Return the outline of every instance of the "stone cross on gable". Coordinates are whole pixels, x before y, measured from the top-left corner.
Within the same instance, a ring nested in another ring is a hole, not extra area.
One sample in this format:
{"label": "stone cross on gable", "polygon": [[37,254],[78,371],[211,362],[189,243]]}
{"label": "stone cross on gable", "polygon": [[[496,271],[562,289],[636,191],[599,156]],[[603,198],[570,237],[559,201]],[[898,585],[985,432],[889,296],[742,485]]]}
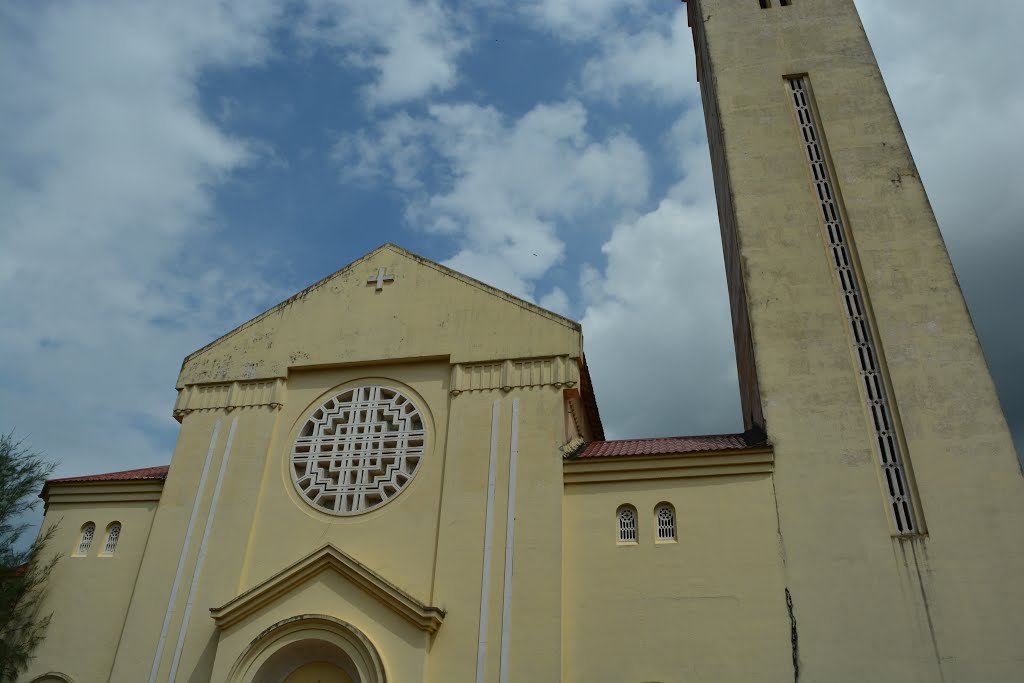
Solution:
{"label": "stone cross on gable", "polygon": [[375,291],[381,291],[385,283],[394,281],[394,276],[385,274],[386,269],[384,267],[380,267],[375,274],[368,277],[367,282],[368,284],[375,283]]}

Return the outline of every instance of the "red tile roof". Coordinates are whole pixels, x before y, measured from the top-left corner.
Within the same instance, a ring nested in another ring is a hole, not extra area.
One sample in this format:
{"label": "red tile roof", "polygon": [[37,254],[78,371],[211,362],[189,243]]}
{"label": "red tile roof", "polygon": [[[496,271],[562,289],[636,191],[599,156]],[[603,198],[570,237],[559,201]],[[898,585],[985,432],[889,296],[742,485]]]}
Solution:
{"label": "red tile roof", "polygon": [[733,434],[648,438],[608,441],[593,441],[573,455],[567,456],[572,459],[671,454],[727,450],[736,450],[762,447],[768,443],[761,431],[753,430],[740,434]]}
{"label": "red tile roof", "polygon": [[169,469],[169,465],[159,466],[91,475],[68,477],[48,480],[46,484],[80,482],[105,481],[157,480],[165,480]]}

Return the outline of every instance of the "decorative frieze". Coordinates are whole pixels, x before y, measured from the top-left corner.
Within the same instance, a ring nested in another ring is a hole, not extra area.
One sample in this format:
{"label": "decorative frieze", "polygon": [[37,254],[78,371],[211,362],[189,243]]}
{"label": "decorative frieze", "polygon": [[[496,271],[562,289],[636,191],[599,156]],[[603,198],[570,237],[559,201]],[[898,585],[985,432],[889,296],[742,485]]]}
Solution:
{"label": "decorative frieze", "polygon": [[457,363],[452,366],[451,391],[452,395],[457,395],[463,392],[499,389],[509,391],[514,388],[539,386],[572,387],[579,383],[579,369],[576,360],[566,356],[553,357],[512,360],[467,364]]}
{"label": "decorative frieze", "polygon": [[178,419],[195,410],[231,409],[244,407],[268,405],[277,408],[284,403],[285,381],[282,377],[268,380],[205,384],[197,384],[187,385],[180,391],[172,414]]}

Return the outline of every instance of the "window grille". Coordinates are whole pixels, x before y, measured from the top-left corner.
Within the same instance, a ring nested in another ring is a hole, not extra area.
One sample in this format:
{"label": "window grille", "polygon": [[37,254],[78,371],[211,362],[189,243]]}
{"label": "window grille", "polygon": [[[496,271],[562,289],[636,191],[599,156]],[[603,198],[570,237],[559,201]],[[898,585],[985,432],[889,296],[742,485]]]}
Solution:
{"label": "window grille", "polygon": [[114,523],[109,528],[107,537],[103,552],[108,555],[113,554],[115,551],[119,538],[121,530],[121,525],[118,523]]}
{"label": "window grille", "polygon": [[619,533],[618,542],[625,542],[634,543],[638,541],[637,524],[637,514],[635,509],[631,506],[624,506],[618,511]]}
{"label": "window grille", "polygon": [[84,555],[88,554],[95,532],[95,523],[89,522],[82,526],[80,542],[76,554],[80,555]]}
{"label": "window grille", "polygon": [[824,224],[829,250],[829,260],[837,275],[844,311],[852,337],[867,402],[895,525],[901,534],[914,533],[917,529],[912,510],[911,494],[906,476],[890,407],[891,401],[881,373],[874,338],[863,303],[864,299],[851,256],[851,248],[833,187],[833,183],[823,150],[823,145],[817,128],[805,77],[789,78],[789,87]]}
{"label": "window grille", "polygon": [[425,450],[426,434],[423,418],[413,401],[394,389],[381,386],[359,386],[336,395],[314,411],[300,431],[291,453],[291,472],[296,489],[310,504],[326,512],[337,515],[357,514],[382,505],[403,490],[417,470]]}
{"label": "window grille", "polygon": [[657,536],[659,541],[672,540],[676,540],[676,530],[675,513],[673,507],[669,504],[665,503],[660,505],[656,508]]}

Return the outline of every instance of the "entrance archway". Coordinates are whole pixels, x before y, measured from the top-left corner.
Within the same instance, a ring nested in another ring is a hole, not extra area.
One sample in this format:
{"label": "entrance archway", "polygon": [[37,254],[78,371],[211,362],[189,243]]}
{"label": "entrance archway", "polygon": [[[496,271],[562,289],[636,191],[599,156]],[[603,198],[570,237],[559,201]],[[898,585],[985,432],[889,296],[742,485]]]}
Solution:
{"label": "entrance archway", "polygon": [[326,615],[301,615],[281,621],[262,632],[239,658],[228,677],[230,683],[329,683],[386,683],[386,677],[380,656],[365,635],[348,623]]}
{"label": "entrance archway", "polygon": [[284,683],[354,683],[352,679],[344,670],[329,662],[311,662],[302,665],[291,673],[284,679]]}

